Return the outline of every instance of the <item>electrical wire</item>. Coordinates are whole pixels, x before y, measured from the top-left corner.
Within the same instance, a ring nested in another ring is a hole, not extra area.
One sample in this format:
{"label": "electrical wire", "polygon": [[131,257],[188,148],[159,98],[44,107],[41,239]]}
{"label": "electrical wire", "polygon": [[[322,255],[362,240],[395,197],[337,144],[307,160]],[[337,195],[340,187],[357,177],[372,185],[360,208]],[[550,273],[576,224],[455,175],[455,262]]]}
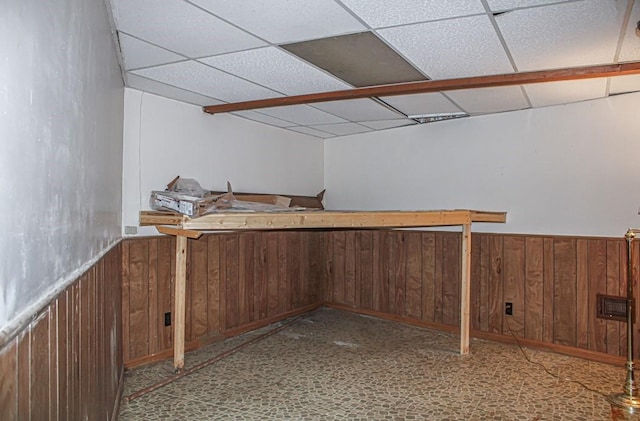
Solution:
{"label": "electrical wire", "polygon": [[580,381],[562,377],[554,373],[550,370],[543,364],[539,362],[532,360],[526,352],[519,339],[513,332],[510,327],[508,318],[504,320],[506,320],[507,328],[510,334],[514,339],[520,351],[528,362],[532,364],[540,367],[549,375],[559,380],[576,384],[580,386],[586,390],[600,395],[606,398],[608,395],[598,390],[591,388]]}

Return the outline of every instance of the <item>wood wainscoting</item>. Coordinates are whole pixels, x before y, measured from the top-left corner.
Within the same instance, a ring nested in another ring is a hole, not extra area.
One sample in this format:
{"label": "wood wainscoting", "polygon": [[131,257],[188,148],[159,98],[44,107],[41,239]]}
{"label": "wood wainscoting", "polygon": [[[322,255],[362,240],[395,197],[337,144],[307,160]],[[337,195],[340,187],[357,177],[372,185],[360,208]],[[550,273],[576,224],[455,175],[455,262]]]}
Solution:
{"label": "wood wainscoting", "polygon": [[[257,232],[229,233],[204,235],[199,240],[188,240],[185,338],[187,351],[223,336],[237,334],[320,306],[324,300],[322,270],[324,258],[324,237],[328,234],[318,231]],[[175,237],[148,237],[126,239],[123,245],[123,343],[125,365],[129,367],[172,356],[172,326],[165,326],[165,314],[172,312],[172,301],[175,260]]]}
{"label": "wood wainscoting", "polygon": [[[401,321],[453,331],[459,329],[461,233],[457,232],[398,230],[352,230],[318,231],[303,231],[210,233],[197,240],[189,240],[186,309],[186,349],[193,349],[209,341],[257,327],[324,304]],[[471,335],[508,340],[514,334],[525,343],[585,356],[619,357],[626,355],[626,323],[596,318],[598,294],[625,296],[626,292],[626,251],[624,238],[600,238],[473,233],[472,238]],[[172,282],[175,260],[175,239],[171,237],[129,238],[123,242],[123,343],[125,366],[132,366],[172,356],[172,328],[165,325],[165,314],[172,311]],[[505,302],[513,303],[513,316],[505,316]],[[636,261],[640,260],[640,252],[636,251]]]}
{"label": "wood wainscoting", "polygon": [[[508,338],[513,334],[528,344],[555,345],[564,352],[572,347],[582,356],[584,350],[615,356],[626,356],[626,322],[597,319],[597,294],[626,296],[626,244],[623,238],[600,238],[473,233],[472,238],[471,329],[479,336],[496,338],[497,334]],[[330,305],[381,315],[409,322],[419,322],[426,326],[449,326],[456,331],[459,324],[460,270],[460,233],[450,232],[383,231],[338,231],[328,233],[326,245],[326,302]],[[513,316],[504,315],[507,301],[513,304]],[[640,250],[634,250],[634,261],[640,261]],[[633,351],[638,355],[640,348],[637,340]]]}
{"label": "wood wainscoting", "polygon": [[2,420],[116,420],[124,372],[121,348],[121,244],[118,244],[54,300],[21,332],[0,351],[0,407]]}

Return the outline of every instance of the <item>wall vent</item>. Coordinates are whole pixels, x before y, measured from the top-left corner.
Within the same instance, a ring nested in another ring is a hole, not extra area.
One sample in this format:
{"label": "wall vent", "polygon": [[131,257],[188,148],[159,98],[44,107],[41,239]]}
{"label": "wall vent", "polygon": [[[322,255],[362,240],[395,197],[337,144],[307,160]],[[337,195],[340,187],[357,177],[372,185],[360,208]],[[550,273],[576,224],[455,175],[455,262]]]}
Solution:
{"label": "wall vent", "polygon": [[610,320],[626,321],[627,317],[626,301],[625,297],[603,295],[599,294],[597,296],[597,317],[600,318]]}

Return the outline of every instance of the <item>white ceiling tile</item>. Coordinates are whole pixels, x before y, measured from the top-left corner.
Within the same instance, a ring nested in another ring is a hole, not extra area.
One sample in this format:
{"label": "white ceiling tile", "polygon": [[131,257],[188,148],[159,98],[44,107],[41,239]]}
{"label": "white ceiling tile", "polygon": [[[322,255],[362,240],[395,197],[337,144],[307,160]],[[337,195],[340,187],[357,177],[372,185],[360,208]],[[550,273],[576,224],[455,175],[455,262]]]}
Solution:
{"label": "white ceiling tile", "polygon": [[308,127],[302,126],[298,126],[296,127],[292,127],[286,128],[289,130],[309,135],[325,139],[326,138],[336,137],[334,136],[336,135],[329,133],[325,132]]}
{"label": "white ceiling tile", "polygon": [[640,20],[640,0],[636,0],[625,32],[622,47],[620,53],[619,61],[635,61],[640,60],[640,39],[636,32],[637,25]]}
{"label": "white ceiling tile", "polygon": [[384,0],[342,0],[343,3],[372,27],[376,28],[435,20],[467,15],[485,13],[481,0],[453,1],[431,0],[396,0],[392,1]]}
{"label": "white ceiling tile", "polygon": [[358,121],[375,120],[392,119],[401,117],[401,115],[384,106],[379,104],[372,100],[368,99],[356,99],[352,100],[348,100],[334,101],[312,104],[313,107],[317,108],[350,121]]}
{"label": "white ceiling tile", "polygon": [[361,133],[372,131],[372,129],[356,123],[339,123],[335,124],[329,124],[325,125],[311,126],[313,128],[329,132],[339,136],[356,134]]}
{"label": "white ceiling tile", "polygon": [[488,4],[491,10],[495,12],[507,11],[519,8],[539,6],[565,2],[568,0],[488,0]]}
{"label": "white ceiling tile", "polygon": [[398,127],[413,125],[417,124],[415,121],[408,119],[395,119],[393,120],[388,120],[368,121],[358,122],[363,125],[371,128],[375,130],[381,130]]}
{"label": "white ceiling tile", "polygon": [[147,67],[179,61],[185,59],[185,57],[135,38],[119,31],[118,37],[123,58],[123,62],[125,70],[129,70],[143,67]]}
{"label": "white ceiling tile", "polygon": [[132,73],[195,92],[227,102],[236,102],[277,97],[282,96],[273,91],[195,61],[187,61],[155,67],[137,70]]}
{"label": "white ceiling tile", "polygon": [[132,88],[151,93],[168,98],[200,106],[214,105],[221,104],[221,101],[171,86],[133,74],[129,72],[126,75],[127,86]]}
{"label": "white ceiling tile", "polygon": [[441,93],[426,93],[422,94],[405,95],[386,97],[380,99],[397,109],[408,115],[414,115],[435,114],[460,112],[461,110]]}
{"label": "white ceiling tile", "polygon": [[333,1],[323,0],[268,0],[245,0],[239,1],[217,0],[190,0],[194,3],[264,39],[274,43],[281,43],[320,38],[336,35],[367,30],[362,24],[343,8]]}
{"label": "white ceiling tile", "polygon": [[289,122],[257,112],[249,110],[241,111],[230,113],[235,115],[251,120],[271,125],[278,127],[287,127],[294,126],[294,123]]}
{"label": "white ceiling tile", "polygon": [[613,62],[624,11],[617,7],[621,2],[596,0],[588,0],[579,2],[559,4],[550,6],[518,10],[497,16],[496,20],[519,71],[524,71],[592,65]]}
{"label": "white ceiling tile", "polygon": [[504,87],[499,87],[463,90],[449,91],[447,95],[466,112],[470,114],[481,114],[516,110],[529,108],[529,105],[519,86],[508,86]]}
{"label": "white ceiling tile", "polygon": [[444,79],[460,77],[508,73],[514,71],[496,33],[487,15],[478,16],[418,24],[381,30],[377,32],[400,52],[433,79]]}
{"label": "white ceiling tile", "polygon": [[575,102],[598,98],[606,96],[607,78],[600,78],[596,79],[591,79],[530,84],[524,86],[533,107],[538,107]]}
{"label": "white ceiling tile", "polygon": [[275,47],[268,47],[227,54],[201,59],[201,61],[217,68],[241,77],[288,95],[295,95],[328,91],[348,89],[352,87],[336,78]]}
{"label": "white ceiling tile", "polygon": [[275,107],[260,109],[260,112],[280,119],[302,125],[328,124],[346,122],[345,120],[309,106],[305,105],[293,105],[291,106]]}
{"label": "white ceiling tile", "polygon": [[614,77],[610,78],[610,89],[609,87],[610,94],[615,94],[633,92],[640,91],[640,75],[628,75],[626,76],[622,76]]}
{"label": "white ceiling tile", "polygon": [[172,51],[194,58],[257,47],[265,45],[263,41],[182,0],[163,0],[159,2],[155,0],[112,0],[115,24],[117,29]]}

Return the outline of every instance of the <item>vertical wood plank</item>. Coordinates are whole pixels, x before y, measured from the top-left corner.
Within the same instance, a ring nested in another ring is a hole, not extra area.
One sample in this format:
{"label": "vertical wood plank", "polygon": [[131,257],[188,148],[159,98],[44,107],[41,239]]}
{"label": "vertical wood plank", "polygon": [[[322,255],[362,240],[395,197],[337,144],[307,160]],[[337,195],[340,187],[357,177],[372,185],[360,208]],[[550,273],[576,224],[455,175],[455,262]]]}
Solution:
{"label": "vertical wood plank", "polygon": [[443,255],[443,232],[435,232],[435,239],[434,250],[435,254],[434,289],[434,323],[443,323],[443,295],[444,271],[445,273]]}
{"label": "vertical wood plank", "polygon": [[309,266],[310,276],[309,289],[310,303],[320,303],[325,300],[325,289],[327,282],[326,273],[325,275],[324,255],[326,239],[324,232],[319,231],[317,232],[310,232],[309,249],[309,256],[310,262]]}
{"label": "vertical wood plank", "polygon": [[470,306],[471,280],[471,223],[462,225],[462,233],[460,241],[461,246],[460,251],[461,258],[460,279],[460,355],[467,355],[469,352]]}
{"label": "vertical wood plank", "polygon": [[242,287],[239,291],[240,299],[240,324],[243,325],[254,321],[254,249],[255,233],[243,233],[240,238],[241,243],[240,248],[241,255],[240,268],[244,270],[241,274],[242,283]]}
{"label": "vertical wood plank", "polygon": [[442,248],[442,323],[449,325],[458,325],[460,317],[459,309],[461,280],[460,269],[460,252],[461,248],[460,241],[460,234],[450,232],[446,232],[441,234],[443,239]]}
{"label": "vertical wood plank", "polygon": [[332,303],[345,304],[345,280],[346,258],[345,254],[346,252],[346,236],[345,231],[335,231],[330,233],[333,239],[333,282]]}
{"label": "vertical wood plank", "polygon": [[513,316],[504,316],[508,323],[503,326],[503,334],[510,334],[509,330],[519,337],[524,337],[525,329],[525,238],[520,236],[505,236],[503,242],[504,298],[504,302],[511,302],[513,305]]}
{"label": "vertical wood plank", "polygon": [[395,291],[395,274],[393,262],[395,247],[394,248],[393,233],[390,231],[383,231],[381,234],[381,274],[379,311],[393,314],[395,310],[395,302],[392,298]]}
{"label": "vertical wood plank", "polygon": [[130,242],[129,266],[130,268],[129,279],[129,337],[129,355],[131,359],[149,355],[149,317],[148,310],[149,306],[148,291],[148,267],[149,239],[141,239]]}
{"label": "vertical wood plank", "polygon": [[163,350],[170,349],[172,345],[172,329],[171,325],[165,327],[164,320],[164,313],[172,313],[172,303],[171,296],[173,271],[172,273],[171,259],[175,245],[172,241],[172,237],[160,237],[157,241],[157,276],[158,306],[156,323],[158,335],[158,350]]}
{"label": "vertical wood plank", "polygon": [[381,260],[382,256],[382,245],[381,232],[377,230],[372,233],[372,254],[373,258],[372,265],[372,309],[376,311],[380,311],[380,309],[382,298],[381,296],[382,270]]}
{"label": "vertical wood plank", "polygon": [[[89,301],[90,290],[89,283],[89,274],[87,272],[79,281],[80,292],[79,299],[79,330],[80,334],[79,339],[79,379],[78,408],[81,419],[88,419],[90,410],[90,401],[91,397],[89,387],[90,378],[89,367],[90,363],[89,344],[90,318]],[[144,288],[145,293],[147,288]]]}
{"label": "vertical wood plank", "polygon": [[312,281],[311,266],[312,265],[311,258],[311,252],[310,243],[312,237],[310,232],[302,232],[299,237],[300,241],[300,248],[298,256],[299,262],[299,279],[298,283],[299,287],[299,295],[300,305],[306,306],[312,303],[312,294],[310,286]]}
{"label": "vertical wood plank", "polygon": [[69,397],[68,393],[69,377],[69,349],[70,337],[68,333],[68,288],[58,296],[56,304],[57,314],[57,363],[58,383],[57,387],[58,393],[58,419],[61,421],[69,419]]}
{"label": "vertical wood plank", "polygon": [[324,288],[324,301],[329,302],[335,302],[334,297],[335,270],[334,267],[334,236],[332,232],[323,232],[324,242],[323,254],[324,262],[324,281],[325,279]]}
{"label": "vertical wood plank", "polygon": [[296,309],[300,307],[302,302],[304,301],[301,296],[302,286],[302,281],[300,277],[301,271],[301,264],[305,264],[305,262],[301,262],[300,255],[300,251],[302,248],[301,233],[296,231],[292,231],[288,233],[287,250],[287,259],[288,265],[287,278],[290,291],[290,296],[289,309]]}
{"label": "vertical wood plank", "polygon": [[220,235],[211,235],[207,237],[208,246],[207,244],[207,312],[208,334],[211,336],[221,332],[220,317],[220,285],[221,281],[220,264]]}
{"label": "vertical wood plank", "polygon": [[480,330],[481,322],[481,314],[480,310],[482,304],[481,300],[482,296],[482,284],[483,282],[481,272],[481,237],[475,234],[471,236],[471,271],[470,300],[471,304],[470,313],[470,328],[474,330]]}
{"label": "vertical wood plank", "polygon": [[489,332],[494,333],[503,333],[503,315],[504,311],[503,290],[503,236],[493,235],[489,239],[490,257],[489,284]]}
{"label": "vertical wood plank", "polygon": [[490,236],[483,234],[474,234],[474,237],[480,238],[480,269],[479,278],[480,287],[479,310],[479,329],[485,332],[489,332],[490,299],[490,281],[489,276],[491,269],[491,257]]}
{"label": "vertical wood plank", "polygon": [[49,389],[50,385],[49,350],[49,309],[40,315],[36,321],[32,322],[31,332],[30,367],[30,415],[32,420],[44,420],[49,418]]}
{"label": "vertical wood plank", "polygon": [[576,328],[576,346],[587,350],[589,346],[588,329],[589,331],[589,308],[588,310],[589,301],[588,262],[588,240],[582,239],[578,239],[576,243],[577,262],[576,263]]}
{"label": "vertical wood plank", "polygon": [[255,318],[259,320],[266,318],[268,313],[268,287],[267,264],[267,250],[268,244],[266,234],[263,232],[256,233],[254,256],[254,276],[255,282],[254,289],[256,298],[254,304],[255,314]]}
{"label": "vertical wood plank", "polygon": [[184,351],[186,314],[185,312],[187,264],[187,238],[183,236],[176,236],[176,250],[174,292],[173,330],[174,354],[174,369],[181,370],[184,366]]}
{"label": "vertical wood plank", "polygon": [[80,333],[81,329],[80,314],[80,297],[81,283],[79,279],[71,288],[69,296],[69,311],[68,315],[70,319],[69,328],[70,328],[71,344],[69,351],[69,363],[70,367],[69,386],[69,412],[70,414],[69,419],[80,419],[80,400],[79,396],[80,392],[80,360],[79,356],[81,351],[80,342]]}
{"label": "vertical wood plank", "polygon": [[237,233],[225,235],[226,251],[226,265],[225,284],[226,295],[225,328],[228,329],[239,326],[239,319],[238,315],[239,301],[238,288],[239,276],[239,241]]}
{"label": "vertical wood plank", "polygon": [[208,240],[205,236],[199,239],[191,241],[190,254],[190,278],[191,306],[190,310],[191,316],[191,340],[205,336],[208,331],[208,306],[207,302],[208,296],[208,287],[207,283],[208,279]]}
{"label": "vertical wood plank", "polygon": [[220,280],[219,289],[219,322],[221,331],[226,330],[227,322],[227,283],[229,282],[227,274],[227,245],[226,234],[220,234],[219,241],[219,254],[218,256]]}
{"label": "vertical wood plank", "polygon": [[[619,240],[620,254],[619,279],[619,296],[623,297],[627,297],[627,289],[628,269],[627,265],[628,259],[628,250],[626,244],[626,240]],[[619,340],[619,348],[618,355],[625,356],[627,355],[627,326],[626,322],[618,322],[620,335]],[[634,296],[637,296],[637,290],[634,290]],[[632,311],[637,311],[637,309]]]}
{"label": "vertical wood plank", "polygon": [[544,280],[543,276],[544,266],[544,241],[542,237],[527,237],[525,247],[526,247],[525,264],[525,301],[526,305],[525,322],[525,337],[532,340],[543,341],[543,335],[544,297]]}
{"label": "vertical wood plank", "polygon": [[277,233],[278,239],[278,314],[283,314],[289,310],[291,301],[291,287],[287,269],[288,262],[288,258],[287,254],[288,250],[287,245],[289,233],[285,231]]}
{"label": "vertical wood plank", "polygon": [[554,241],[554,307],[563,310],[554,312],[554,343],[570,346],[576,346],[576,299],[577,295],[576,286],[576,265],[577,259],[575,239],[557,238]]}
{"label": "vertical wood plank", "polygon": [[390,290],[390,292],[393,296],[395,314],[403,317],[406,313],[406,252],[405,231],[393,231],[394,257],[392,261],[393,275],[395,286],[394,290]]}
{"label": "vertical wood plank", "polygon": [[[621,258],[620,242],[616,240],[608,240],[606,244],[607,254],[606,260],[607,264],[606,271],[606,294],[615,296],[619,295],[619,290]],[[613,355],[619,355],[620,347],[620,323],[616,321],[606,321],[606,335],[607,353]]]}
{"label": "vertical wood plank", "polygon": [[278,269],[278,240],[277,233],[272,232],[264,233],[267,237],[267,266],[268,300],[268,317],[272,317],[278,314],[279,310],[279,285],[278,278],[279,274]]}
{"label": "vertical wood plank", "polygon": [[31,379],[31,366],[30,362],[31,356],[31,325],[29,325],[24,332],[19,335],[17,339],[17,344],[18,348],[17,355],[17,363],[18,367],[17,374],[17,412],[18,414],[16,419],[21,420],[31,420],[30,406],[31,398],[31,389],[30,385]]}
{"label": "vertical wood plank", "polygon": [[421,270],[422,292],[422,321],[435,322],[435,308],[436,260],[436,237],[435,233],[422,233],[421,238]]}
{"label": "vertical wood plank", "polygon": [[421,275],[422,271],[422,261],[421,256],[422,238],[420,232],[405,232],[406,244],[406,297],[406,316],[418,320],[422,319],[422,279]]}
{"label": "vertical wood plank", "polygon": [[2,373],[2,381],[0,381],[0,406],[4,417],[9,420],[18,420],[18,340],[16,337],[0,351],[0,373]]}
{"label": "vertical wood plank", "polygon": [[362,293],[363,283],[362,285],[363,259],[362,236],[365,231],[358,230],[360,231],[355,231],[354,248],[354,304],[353,304],[355,308],[364,308],[362,304]]}
{"label": "vertical wood plank", "polygon": [[[122,254],[122,263],[121,267],[122,285],[122,301],[121,305],[122,309],[122,321],[123,327],[122,336],[123,360],[128,361],[131,359],[130,350],[131,345],[130,336],[129,337],[131,323],[130,318],[130,307],[129,303],[130,291],[130,246],[133,240],[124,241],[121,248]],[[69,313],[71,316],[72,312]]]}
{"label": "vertical wood plank", "polygon": [[49,305],[47,329],[48,327],[48,333],[47,343],[48,371],[47,400],[49,404],[48,420],[57,420],[59,411],[58,407],[59,403],[58,384],[59,369],[58,362],[58,341],[57,320],[58,316],[57,299]]}
{"label": "vertical wood plank", "polygon": [[356,287],[356,282],[355,278],[356,276],[355,270],[356,262],[356,235],[355,231],[345,231],[345,264],[344,287],[344,304],[350,306],[354,306],[356,301],[355,297],[356,293],[355,289]]}
{"label": "vertical wood plank", "polygon": [[147,316],[149,321],[149,353],[155,353],[161,350],[159,343],[160,339],[158,322],[156,322],[160,317],[158,310],[158,239],[154,238],[148,240],[149,245],[148,252],[148,260],[147,264],[148,268],[148,280],[147,284],[148,290],[148,312]]}
{"label": "vertical wood plank", "polygon": [[357,277],[359,285],[360,307],[366,309],[373,309],[373,272],[374,268],[373,239],[374,234],[370,231],[361,231],[359,233],[360,245],[358,249],[360,251],[360,255],[357,260],[360,264]]}
{"label": "vertical wood plank", "polygon": [[544,281],[543,290],[543,342],[553,343],[554,333],[554,315],[555,311],[554,300],[554,269],[555,265],[554,260],[554,239],[546,236],[543,240],[543,283]]}

